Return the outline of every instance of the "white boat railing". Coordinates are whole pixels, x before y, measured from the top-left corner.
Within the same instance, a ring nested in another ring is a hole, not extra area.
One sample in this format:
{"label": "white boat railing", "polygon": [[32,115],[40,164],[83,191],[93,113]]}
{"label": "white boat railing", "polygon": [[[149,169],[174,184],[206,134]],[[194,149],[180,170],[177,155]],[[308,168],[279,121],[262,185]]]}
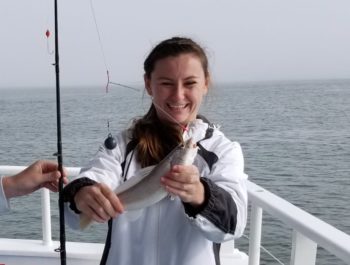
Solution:
{"label": "white boat railing", "polygon": [[[293,229],[291,257],[290,265],[312,265],[316,264],[317,247],[320,246],[335,256],[349,264],[350,260],[350,236],[301,209],[252,182],[248,181],[248,196],[251,207],[250,218],[249,249],[249,265],[260,265],[260,259],[262,222],[263,210],[272,216],[279,220]],[[51,230],[50,203],[49,191],[43,188],[42,193],[42,225],[43,245],[52,245]],[[12,175],[26,168],[20,166],[0,166],[0,175]],[[71,167],[66,167],[69,176],[76,176],[81,168]]]}
{"label": "white boat railing", "polygon": [[[51,224],[51,219],[50,194],[48,189],[41,189],[41,197],[42,219],[42,237],[43,245],[47,245],[48,246],[52,245]],[[14,175],[23,170],[27,167],[24,166],[0,166],[0,176],[10,176]],[[77,175],[79,173],[80,169],[81,168],[75,167],[64,167],[67,171],[68,175],[72,177]]]}
{"label": "white boat railing", "polygon": [[258,265],[260,261],[261,235],[262,220],[263,210],[264,210],[293,229],[291,257],[290,265],[312,265],[316,264],[317,246],[320,246],[335,256],[349,264],[350,260],[350,236],[327,223],[301,209],[261,187],[251,182],[248,182],[248,194],[251,205],[250,235],[249,242],[249,265]]}

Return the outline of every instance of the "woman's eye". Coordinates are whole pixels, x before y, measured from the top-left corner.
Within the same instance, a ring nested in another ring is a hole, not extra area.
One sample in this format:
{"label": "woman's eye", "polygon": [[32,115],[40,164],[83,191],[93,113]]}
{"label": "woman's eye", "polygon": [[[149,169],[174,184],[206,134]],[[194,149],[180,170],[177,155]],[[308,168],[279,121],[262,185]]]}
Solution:
{"label": "woman's eye", "polygon": [[196,81],[189,81],[191,82],[187,82],[184,84],[188,87],[191,87],[195,85],[196,85]]}

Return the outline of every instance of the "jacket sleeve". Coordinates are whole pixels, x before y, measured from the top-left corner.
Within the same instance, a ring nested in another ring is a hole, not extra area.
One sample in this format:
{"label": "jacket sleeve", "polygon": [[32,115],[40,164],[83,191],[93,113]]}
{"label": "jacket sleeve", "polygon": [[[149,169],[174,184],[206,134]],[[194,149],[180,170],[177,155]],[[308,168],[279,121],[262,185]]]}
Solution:
{"label": "jacket sleeve", "polygon": [[0,213],[3,213],[9,211],[10,208],[9,203],[5,195],[3,188],[2,181],[3,177],[1,175],[0,178]]}
{"label": "jacket sleeve", "polygon": [[205,237],[214,242],[223,242],[231,239],[240,237],[245,229],[247,218],[247,207],[248,201],[246,183],[248,177],[244,172],[244,163],[242,151],[239,143],[226,140],[221,141],[212,148],[219,158],[213,166],[211,170],[200,170],[202,175],[201,181],[205,189],[205,201],[203,205],[200,209],[193,209],[190,205],[185,204],[185,210],[189,218],[191,223],[201,230]]}
{"label": "jacket sleeve", "polygon": [[78,176],[71,181],[63,190],[63,196],[65,203],[65,208],[67,224],[74,229],[79,229],[79,223],[80,219],[79,214],[80,213],[76,208],[74,201],[74,196],[79,190],[81,188],[87,185],[91,185],[96,182],[103,183],[107,185],[113,190],[120,184],[122,171],[120,163],[122,159],[122,154],[120,150],[120,146],[118,144],[115,149],[111,150],[106,149],[104,146],[101,146],[98,151],[94,158],[88,163],[86,167],[82,168]]}

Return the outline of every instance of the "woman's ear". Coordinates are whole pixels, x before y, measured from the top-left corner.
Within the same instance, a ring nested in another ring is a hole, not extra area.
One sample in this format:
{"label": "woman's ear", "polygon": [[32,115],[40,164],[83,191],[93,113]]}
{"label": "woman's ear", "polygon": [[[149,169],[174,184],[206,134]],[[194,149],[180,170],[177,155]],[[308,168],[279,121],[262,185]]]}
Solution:
{"label": "woman's ear", "polygon": [[151,83],[150,77],[149,79],[146,75],[145,73],[144,75],[144,81],[145,87],[147,91],[147,93],[151,96],[152,96],[152,92],[150,83]]}
{"label": "woman's ear", "polygon": [[205,80],[204,95],[206,95],[208,91],[210,84],[211,80],[209,75],[208,75]]}

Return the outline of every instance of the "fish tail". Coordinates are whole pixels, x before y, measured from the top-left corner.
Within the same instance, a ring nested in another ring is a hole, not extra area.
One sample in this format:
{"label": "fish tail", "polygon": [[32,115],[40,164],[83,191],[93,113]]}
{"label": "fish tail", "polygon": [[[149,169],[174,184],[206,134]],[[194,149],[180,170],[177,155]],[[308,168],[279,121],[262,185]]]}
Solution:
{"label": "fish tail", "polygon": [[90,218],[83,214],[80,214],[80,227],[82,230],[89,226],[92,221]]}

